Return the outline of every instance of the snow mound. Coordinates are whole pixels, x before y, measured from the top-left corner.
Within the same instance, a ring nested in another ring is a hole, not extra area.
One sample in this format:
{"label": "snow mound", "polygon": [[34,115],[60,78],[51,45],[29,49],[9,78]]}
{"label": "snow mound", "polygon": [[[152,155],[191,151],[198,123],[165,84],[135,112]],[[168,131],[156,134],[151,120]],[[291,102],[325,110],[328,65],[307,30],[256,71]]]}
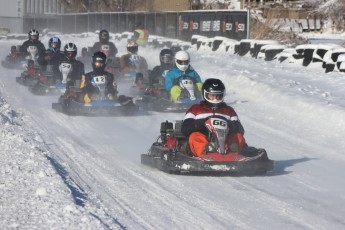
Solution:
{"label": "snow mound", "polygon": [[[2,212],[2,216],[0,219],[0,226],[5,229],[16,228],[34,229],[38,226],[43,226],[48,229],[101,229],[101,223],[83,208],[75,203],[70,190],[66,185],[48,158],[49,152],[39,134],[29,127],[26,126],[26,117],[15,111],[0,95],[0,147],[2,150],[0,156],[0,200]],[[85,219],[89,221],[78,221]]]}

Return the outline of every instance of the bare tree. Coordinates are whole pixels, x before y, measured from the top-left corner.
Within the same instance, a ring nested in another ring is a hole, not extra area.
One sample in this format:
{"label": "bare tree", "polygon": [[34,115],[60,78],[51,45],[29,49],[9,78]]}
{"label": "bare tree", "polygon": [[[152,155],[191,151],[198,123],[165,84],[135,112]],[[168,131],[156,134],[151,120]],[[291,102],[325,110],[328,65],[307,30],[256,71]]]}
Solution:
{"label": "bare tree", "polygon": [[333,29],[338,30],[344,30],[344,19],[345,13],[344,15],[345,9],[345,5],[343,0],[326,0],[328,1],[324,1],[324,3],[318,6],[317,11],[317,12],[321,14],[326,18],[328,18],[332,23]]}
{"label": "bare tree", "polygon": [[141,4],[146,3],[146,1],[128,0],[61,0],[66,12],[70,13],[83,12],[112,12],[127,11],[131,11],[135,10],[138,5]]}
{"label": "bare tree", "polygon": [[83,0],[62,0],[61,2],[63,5],[65,9],[65,11],[70,13],[75,12],[83,12],[88,11],[88,8],[87,1]]}
{"label": "bare tree", "polygon": [[203,8],[202,3],[201,5],[201,0],[189,0],[190,8],[192,10],[198,10]]}

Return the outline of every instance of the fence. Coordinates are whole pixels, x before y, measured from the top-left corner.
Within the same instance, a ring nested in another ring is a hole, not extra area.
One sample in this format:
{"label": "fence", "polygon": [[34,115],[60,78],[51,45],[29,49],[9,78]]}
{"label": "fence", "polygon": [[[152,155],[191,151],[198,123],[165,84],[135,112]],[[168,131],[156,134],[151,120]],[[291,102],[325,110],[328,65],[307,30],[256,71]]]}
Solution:
{"label": "fence", "polygon": [[44,15],[25,16],[23,19],[23,28],[24,32],[28,31],[32,28],[36,28],[40,31],[47,28],[50,30],[65,33],[72,33],[93,32],[102,29],[106,29],[114,33],[121,33],[127,31],[133,31],[137,22],[141,22],[150,33],[155,35],[179,39],[189,41],[194,34],[207,36],[208,37],[221,36],[239,40],[247,38],[249,27],[247,11],[230,11],[195,11],[173,12],[125,12],[103,13],[92,13],[72,14]]}
{"label": "fence", "polygon": [[9,31],[7,32],[11,32],[18,33],[22,32],[22,18],[18,17],[1,17],[0,15],[0,29],[4,29]]}

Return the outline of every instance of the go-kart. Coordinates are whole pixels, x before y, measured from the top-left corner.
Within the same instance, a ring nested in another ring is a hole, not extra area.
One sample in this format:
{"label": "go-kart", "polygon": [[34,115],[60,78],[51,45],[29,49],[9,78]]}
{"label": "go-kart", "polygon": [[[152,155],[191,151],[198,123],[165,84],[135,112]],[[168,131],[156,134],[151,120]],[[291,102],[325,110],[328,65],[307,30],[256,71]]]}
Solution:
{"label": "go-kart", "polygon": [[226,140],[229,130],[226,120],[220,116],[214,116],[209,118],[204,122],[211,135],[210,141],[215,146],[215,150],[200,157],[193,156],[188,144],[188,140],[181,132],[182,121],[176,121],[175,126],[169,121],[161,123],[161,127],[160,134],[156,142],[153,143],[147,153],[141,155],[141,163],[168,173],[177,174],[218,174],[241,175],[262,175],[274,169],[274,162],[268,158],[265,149],[257,148],[246,146],[241,152],[235,151],[231,151],[226,144]]}
{"label": "go-kart", "polygon": [[51,65],[47,65],[46,70],[41,70],[38,77],[37,81],[33,84],[29,85],[29,89],[33,94],[38,95],[60,94],[65,92],[66,88],[67,74],[72,70],[72,66],[69,62],[64,62],[60,64],[59,68],[61,73],[62,73],[63,79],[61,80],[57,79]]}
{"label": "go-kart", "polygon": [[60,96],[58,102],[52,104],[52,108],[60,112],[70,115],[97,116],[122,116],[126,115],[128,116],[137,114],[139,110],[139,107],[133,103],[133,98],[122,95],[118,96],[117,100],[114,100],[114,95],[109,95],[106,91],[106,78],[103,76],[96,76],[94,81],[94,85],[98,88],[98,93],[93,95],[90,103],[85,103],[83,98],[84,96],[82,92],[79,88],[80,82],[76,81],[74,87],[68,87],[64,94]]}
{"label": "go-kart", "polygon": [[32,86],[38,82],[40,75],[40,66],[36,64],[35,64],[33,60],[28,60],[28,63],[26,67],[26,70],[23,71],[19,77],[16,77],[16,82],[22,85],[27,86]]}
{"label": "go-kart", "polygon": [[166,90],[164,85],[160,84],[154,84],[148,87],[147,88],[144,93],[141,97],[137,99],[137,103],[141,106],[146,110],[150,111],[167,112],[184,112],[188,109],[194,104],[199,103],[202,99],[201,94],[195,85],[193,80],[187,77],[183,77],[178,80],[180,86],[182,90],[180,97],[177,101],[170,100],[170,95]]}
{"label": "go-kart", "polygon": [[17,46],[11,46],[11,50],[9,54],[5,57],[5,59],[1,61],[1,65],[6,68],[11,69],[20,69],[25,68],[26,62],[25,55],[21,52],[19,52]]}

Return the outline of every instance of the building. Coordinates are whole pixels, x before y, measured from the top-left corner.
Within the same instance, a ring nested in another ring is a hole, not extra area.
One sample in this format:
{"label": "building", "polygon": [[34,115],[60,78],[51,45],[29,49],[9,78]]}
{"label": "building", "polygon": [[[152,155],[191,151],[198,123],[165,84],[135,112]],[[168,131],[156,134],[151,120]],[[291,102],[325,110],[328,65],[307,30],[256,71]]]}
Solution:
{"label": "building", "polygon": [[23,0],[10,1],[6,0],[0,0],[0,30],[3,31],[20,32],[22,31],[23,11]]}
{"label": "building", "polygon": [[63,7],[60,0],[0,0],[0,30],[8,30],[13,33],[23,33],[23,24],[24,16],[42,14],[48,15],[46,16],[53,15],[59,13],[63,13]]}

